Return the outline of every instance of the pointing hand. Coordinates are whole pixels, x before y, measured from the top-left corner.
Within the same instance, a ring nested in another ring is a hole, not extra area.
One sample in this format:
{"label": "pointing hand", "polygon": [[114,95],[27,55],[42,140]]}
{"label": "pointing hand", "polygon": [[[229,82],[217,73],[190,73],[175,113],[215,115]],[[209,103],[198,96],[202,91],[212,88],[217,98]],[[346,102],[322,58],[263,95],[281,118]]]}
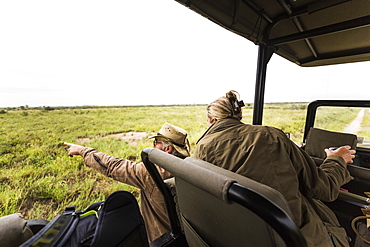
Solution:
{"label": "pointing hand", "polygon": [[70,143],[64,142],[64,146],[65,145],[69,146],[68,153],[69,156],[72,157],[74,156],[72,155],[81,155],[81,152],[84,147],[84,146],[79,145]]}

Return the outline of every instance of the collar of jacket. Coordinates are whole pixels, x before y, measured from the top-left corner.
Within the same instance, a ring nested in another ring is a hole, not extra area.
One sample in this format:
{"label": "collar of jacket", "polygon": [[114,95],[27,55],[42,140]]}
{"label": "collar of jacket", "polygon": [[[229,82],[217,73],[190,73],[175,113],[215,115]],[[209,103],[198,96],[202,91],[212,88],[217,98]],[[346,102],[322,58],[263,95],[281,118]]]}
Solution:
{"label": "collar of jacket", "polygon": [[218,120],[207,129],[204,133],[199,139],[196,143],[197,144],[205,135],[214,133],[222,130],[229,127],[230,126],[234,126],[239,124],[243,124],[242,122],[236,119],[232,118],[224,118],[226,119],[222,119]]}

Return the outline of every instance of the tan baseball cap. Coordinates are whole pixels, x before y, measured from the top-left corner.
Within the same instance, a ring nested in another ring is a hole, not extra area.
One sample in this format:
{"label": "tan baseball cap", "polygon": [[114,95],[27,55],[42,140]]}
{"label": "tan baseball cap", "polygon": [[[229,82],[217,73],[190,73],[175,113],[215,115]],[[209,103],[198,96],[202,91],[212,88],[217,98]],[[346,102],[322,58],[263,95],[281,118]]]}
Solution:
{"label": "tan baseball cap", "polygon": [[179,127],[173,125],[169,123],[165,123],[161,128],[157,134],[157,135],[152,136],[148,137],[151,138],[162,139],[171,143],[176,150],[178,152],[185,157],[191,156],[189,152],[190,148],[189,142],[187,138],[187,132],[183,129]]}

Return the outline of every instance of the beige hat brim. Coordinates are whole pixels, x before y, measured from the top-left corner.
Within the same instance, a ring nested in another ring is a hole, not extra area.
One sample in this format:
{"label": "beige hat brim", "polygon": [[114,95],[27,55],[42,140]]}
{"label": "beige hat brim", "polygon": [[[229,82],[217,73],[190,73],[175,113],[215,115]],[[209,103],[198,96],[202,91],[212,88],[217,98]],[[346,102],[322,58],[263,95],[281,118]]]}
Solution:
{"label": "beige hat brim", "polygon": [[[170,139],[162,135],[154,135],[147,138],[150,139],[155,138],[164,140],[172,144],[172,145],[176,150],[179,153],[183,156],[185,157],[189,157],[190,155],[190,154],[187,148],[181,147],[176,144],[170,140]],[[188,148],[190,146],[187,139],[187,144]]]}

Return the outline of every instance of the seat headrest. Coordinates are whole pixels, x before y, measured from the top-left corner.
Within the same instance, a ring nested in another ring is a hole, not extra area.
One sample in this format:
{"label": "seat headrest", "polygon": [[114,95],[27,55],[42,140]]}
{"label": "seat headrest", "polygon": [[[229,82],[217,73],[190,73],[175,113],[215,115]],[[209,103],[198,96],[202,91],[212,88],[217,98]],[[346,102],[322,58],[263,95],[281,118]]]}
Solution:
{"label": "seat headrest", "polygon": [[324,149],[331,147],[338,147],[347,145],[351,146],[352,149],[356,149],[357,143],[357,136],[353,134],[348,133],[344,133],[329,131],[317,128],[311,128],[308,133],[305,144],[304,149],[310,156],[318,157],[325,160],[326,156]]}

